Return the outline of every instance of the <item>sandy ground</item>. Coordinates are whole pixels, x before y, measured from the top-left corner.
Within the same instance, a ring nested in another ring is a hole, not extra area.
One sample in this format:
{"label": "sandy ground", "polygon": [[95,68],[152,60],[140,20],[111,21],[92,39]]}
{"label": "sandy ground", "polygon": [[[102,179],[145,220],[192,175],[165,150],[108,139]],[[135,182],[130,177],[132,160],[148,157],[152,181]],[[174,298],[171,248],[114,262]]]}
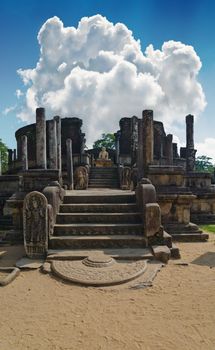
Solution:
{"label": "sandy ground", "polygon": [[[180,260],[170,262],[157,276],[152,287],[144,289],[132,290],[125,288],[105,289],[87,288],[66,284],[41,273],[37,270],[21,272],[20,276],[8,286],[0,288],[0,350],[53,349],[73,350],[82,349],[98,350],[113,349],[131,350],[136,349],[152,350],[181,349],[188,350],[215,349],[215,235],[211,235],[208,243],[183,243],[177,245],[181,248],[182,261],[188,262],[189,266],[180,266],[176,265]],[[22,249],[17,247],[8,248],[9,253],[14,255],[14,259],[8,262],[10,256],[2,258],[0,262],[0,266],[12,264],[16,258],[23,255]]]}

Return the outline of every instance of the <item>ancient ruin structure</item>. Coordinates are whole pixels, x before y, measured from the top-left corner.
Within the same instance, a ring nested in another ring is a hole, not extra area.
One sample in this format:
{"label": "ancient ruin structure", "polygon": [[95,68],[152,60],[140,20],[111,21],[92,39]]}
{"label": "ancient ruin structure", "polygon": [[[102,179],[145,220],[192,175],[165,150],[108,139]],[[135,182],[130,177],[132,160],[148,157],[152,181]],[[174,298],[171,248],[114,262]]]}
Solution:
{"label": "ancient ruin structure", "polygon": [[171,240],[206,240],[208,236],[199,229],[198,223],[215,222],[215,191],[211,184],[211,178],[209,174],[195,172],[194,119],[192,115],[186,116],[186,147],[180,149],[180,154],[171,134],[166,135],[163,124],[154,120],[153,111],[144,109],[142,117],[122,118],[119,123],[120,130],[115,133],[116,146],[115,150],[97,149],[89,151],[85,149],[85,134],[81,132],[82,121],[78,118],[61,118],[57,116],[50,120],[46,120],[44,108],[36,108],[36,123],[24,127],[16,131],[17,150],[8,150],[8,173],[0,176],[1,222],[5,222],[5,231],[0,240],[11,241],[24,240],[26,254],[30,257],[46,255],[49,248],[61,248],[74,249],[78,248],[97,249],[101,248],[150,247],[157,253],[157,246],[166,247],[173,256],[180,254]]}

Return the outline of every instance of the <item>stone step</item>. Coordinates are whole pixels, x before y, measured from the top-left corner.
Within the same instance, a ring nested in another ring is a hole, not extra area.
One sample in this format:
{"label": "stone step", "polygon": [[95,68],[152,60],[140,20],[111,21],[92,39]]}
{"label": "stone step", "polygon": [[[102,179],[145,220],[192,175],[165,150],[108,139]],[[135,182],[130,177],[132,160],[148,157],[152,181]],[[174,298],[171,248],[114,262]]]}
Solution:
{"label": "stone step", "polygon": [[[98,173],[100,174],[96,173],[92,173],[92,175],[90,172],[89,178],[92,179],[97,179],[97,178],[99,179],[104,177],[104,174]],[[115,178],[113,179],[118,179],[118,174],[113,173],[115,174],[108,173],[110,174],[106,173],[108,174],[105,174],[105,178],[107,179],[111,179]]]}
{"label": "stone step", "polygon": [[165,245],[169,248],[172,248],[172,236],[168,233],[165,231],[163,231],[163,235],[159,236],[161,237],[153,236],[149,237],[148,240],[149,246],[156,245]]}
{"label": "stone step", "polygon": [[107,187],[112,186],[113,188],[113,186],[117,187],[119,186],[119,182],[117,181],[111,181],[109,182],[105,180],[101,180],[103,181],[91,181],[89,182],[89,186],[100,186]]}
{"label": "stone step", "polygon": [[118,260],[123,259],[130,259],[134,260],[145,259],[150,259],[150,260],[154,259],[154,256],[150,248],[135,248],[111,249],[105,248],[103,249],[92,250],[84,249],[50,249],[48,250],[47,259],[48,261],[57,260],[70,260],[83,259],[91,255],[95,254],[102,253]]}
{"label": "stone step", "polygon": [[94,179],[91,179],[90,177],[89,182],[90,183],[105,183],[103,182],[107,183],[111,183],[109,184],[113,183],[117,183],[119,182],[118,179],[111,179],[113,178],[108,179],[103,177]]}
{"label": "stone step", "polygon": [[135,194],[125,194],[121,195],[117,194],[110,195],[110,194],[103,195],[91,194],[93,195],[90,194],[86,195],[68,195],[64,196],[64,204],[83,203],[100,203],[104,204],[109,203],[136,203],[136,199]]}
{"label": "stone step", "polygon": [[108,236],[101,235],[97,236],[66,236],[51,237],[49,244],[50,249],[84,249],[113,248],[142,248],[146,247],[146,240],[143,236],[129,235],[116,235]]}
{"label": "stone step", "polygon": [[54,235],[57,236],[78,235],[82,236],[85,235],[91,236],[100,235],[107,235],[111,236],[116,235],[143,235],[143,224],[102,224],[91,223],[87,224],[55,224],[54,227]]}
{"label": "stone step", "polygon": [[88,188],[92,188],[90,189],[95,188],[95,189],[98,188],[105,188],[103,189],[107,188],[114,189],[118,189],[119,187],[119,185],[115,184],[116,185],[112,184],[107,184],[103,183],[105,184],[90,184],[89,183]]}
{"label": "stone step", "polygon": [[118,223],[142,223],[141,213],[137,212],[129,213],[116,213],[118,212],[112,213],[83,213],[79,212],[81,213],[58,213],[56,223],[59,224],[85,223],[103,223],[101,224],[109,223],[113,224]]}
{"label": "stone step", "polygon": [[61,204],[60,209],[60,213],[85,213],[83,212],[90,213],[119,213],[137,212],[137,207],[136,203],[128,203],[130,204],[124,203],[101,203],[99,204],[95,203],[85,204],[82,203],[78,204]]}
{"label": "stone step", "polygon": [[185,233],[179,234],[181,233],[175,233],[177,234],[172,234],[172,238],[174,241],[185,242],[198,242],[207,241],[209,237],[210,236],[206,233]]}

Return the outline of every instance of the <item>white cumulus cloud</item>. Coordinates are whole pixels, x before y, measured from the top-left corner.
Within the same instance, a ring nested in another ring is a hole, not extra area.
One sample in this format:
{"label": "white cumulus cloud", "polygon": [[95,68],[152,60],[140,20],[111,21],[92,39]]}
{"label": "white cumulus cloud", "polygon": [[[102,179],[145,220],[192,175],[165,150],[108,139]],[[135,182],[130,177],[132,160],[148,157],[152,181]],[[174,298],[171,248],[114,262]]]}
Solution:
{"label": "white cumulus cloud", "polygon": [[193,47],[174,41],[165,42],[160,50],[156,50],[150,44],[143,53],[139,40],[134,39],[132,32],[122,23],[113,24],[100,14],[95,16],[82,18],[77,27],[65,27],[62,21],[57,17],[50,18],[44,23],[39,32],[38,37],[40,48],[40,57],[34,69],[19,69],[18,73],[26,86],[25,103],[18,115],[24,121],[33,122],[35,118],[35,108],[39,106],[45,107],[49,118],[57,114],[63,116],[77,116],[83,119],[84,129],[87,133],[88,144],[93,142],[103,132],[117,131],[120,117],[141,116],[142,109],[154,109],[155,119],[164,121],[168,127],[176,122],[183,123],[186,114],[190,113],[197,116],[204,110],[206,103],[203,90],[197,78],[201,66],[201,62]]}

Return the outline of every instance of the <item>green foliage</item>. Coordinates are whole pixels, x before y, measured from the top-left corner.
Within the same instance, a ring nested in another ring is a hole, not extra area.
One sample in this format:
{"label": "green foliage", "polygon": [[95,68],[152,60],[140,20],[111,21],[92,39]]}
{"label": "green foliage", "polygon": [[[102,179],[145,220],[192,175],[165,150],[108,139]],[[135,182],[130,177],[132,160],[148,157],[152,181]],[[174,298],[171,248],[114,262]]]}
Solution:
{"label": "green foliage", "polygon": [[97,148],[102,149],[100,148],[105,147],[111,149],[115,149],[115,137],[113,133],[109,133],[105,134],[102,134],[102,138],[94,142],[93,147],[93,148]]}
{"label": "green foliage", "polygon": [[1,159],[2,173],[6,172],[8,168],[8,151],[7,146],[3,143],[1,139],[0,140],[0,145]]}
{"label": "green foliage", "polygon": [[212,233],[215,233],[215,225],[209,224],[211,225],[200,225],[199,227],[204,231]]}
{"label": "green foliage", "polygon": [[196,159],[195,166],[197,172],[206,172],[213,173],[214,171],[214,166],[212,162],[211,161],[212,158],[208,157],[204,155],[200,156],[199,155]]}

